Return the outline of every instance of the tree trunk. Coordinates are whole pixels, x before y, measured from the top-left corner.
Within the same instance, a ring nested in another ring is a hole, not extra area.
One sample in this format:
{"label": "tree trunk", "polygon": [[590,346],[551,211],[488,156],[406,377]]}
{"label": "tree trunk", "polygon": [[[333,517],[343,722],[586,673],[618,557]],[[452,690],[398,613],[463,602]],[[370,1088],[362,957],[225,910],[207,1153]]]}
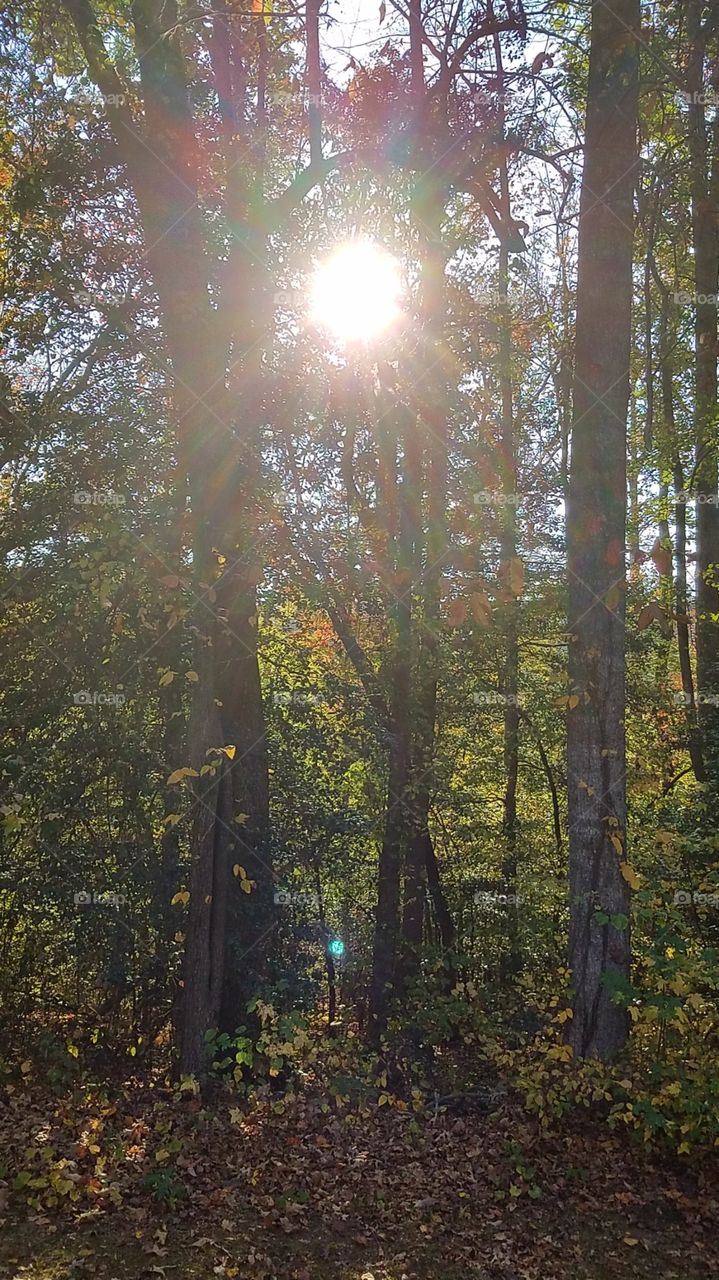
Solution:
{"label": "tree trunk", "polygon": [[[508,894],[507,921],[508,954],[502,967],[506,975],[516,973],[520,968],[519,939],[519,915],[517,903],[517,797],[519,757],[519,599],[515,597],[505,602],[502,609],[505,645],[503,683],[503,745],[505,780],[503,803],[503,860],[502,873]],[[498,276],[499,381],[501,410],[500,457],[503,501],[500,522],[500,554],[502,563],[507,567],[506,577],[509,585],[512,577],[509,567],[517,558],[517,489],[512,372],[512,324],[509,300],[509,251],[506,242],[500,245]],[[500,37],[495,33],[494,43],[499,109],[498,126],[503,140],[505,131],[504,90],[505,80]],[[509,179],[506,159],[503,155],[499,167],[500,193],[500,210],[505,220],[511,216]]]}
{"label": "tree trunk", "polygon": [[685,11],[689,46],[687,70],[692,231],[694,244],[695,324],[695,403],[694,424],[695,446],[696,539],[697,667],[698,719],[701,733],[703,760],[707,775],[715,788],[719,783],[719,581],[719,522],[716,424],[717,420],[717,303],[719,256],[718,206],[716,197],[717,155],[710,157],[705,114],[704,70],[706,53],[702,21],[704,6],[697,0],[688,0]]}
{"label": "tree trunk", "polygon": [[[570,486],[567,520],[569,596],[569,693],[579,701],[568,710],[568,782],[570,857],[570,959],[575,995],[568,1037],[576,1055],[608,1058],[623,1047],[628,1035],[628,1011],[612,1000],[612,984],[628,979],[630,964],[629,886],[621,870],[626,865],[625,733],[625,635],[626,437],[629,379],[632,286],[633,194],[637,160],[638,0],[597,0],[593,3],[584,166],[580,210],[575,371]],[[594,919],[598,910],[622,918],[602,925]]]}

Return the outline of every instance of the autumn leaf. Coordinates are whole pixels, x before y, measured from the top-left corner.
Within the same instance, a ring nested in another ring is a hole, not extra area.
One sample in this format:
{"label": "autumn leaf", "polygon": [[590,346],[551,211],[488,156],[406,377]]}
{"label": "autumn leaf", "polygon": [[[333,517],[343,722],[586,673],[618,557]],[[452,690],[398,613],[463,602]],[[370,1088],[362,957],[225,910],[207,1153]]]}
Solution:
{"label": "autumn leaf", "polygon": [[672,555],[671,550],[664,546],[658,537],[654,543],[650,554],[653,563],[659,575],[667,577],[671,576],[672,570]]}
{"label": "autumn leaf", "polygon": [[182,767],[172,772],[167,779],[167,785],[173,785],[189,777],[198,777],[199,773],[194,769],[187,767]]}
{"label": "autumn leaf", "polygon": [[449,603],[447,610],[447,622],[452,627],[456,627],[460,626],[467,620],[468,614],[467,607],[463,600],[454,600]]}
{"label": "autumn leaf", "polygon": [[620,870],[623,877],[633,890],[637,890],[640,886],[640,878],[636,872],[629,863],[624,862],[620,864]]}
{"label": "autumn leaf", "polygon": [[642,607],[637,618],[637,625],[639,630],[646,630],[654,621],[663,622],[666,620],[666,614],[659,601],[652,601]]}
{"label": "autumn leaf", "polygon": [[492,620],[492,612],[490,603],[485,591],[477,591],[470,594],[470,605],[473,618],[480,626],[486,626],[490,624]]}
{"label": "autumn leaf", "polygon": [[189,891],[184,890],[176,893],[172,898],[170,904],[173,906],[178,904],[187,905],[190,899],[190,895]]}

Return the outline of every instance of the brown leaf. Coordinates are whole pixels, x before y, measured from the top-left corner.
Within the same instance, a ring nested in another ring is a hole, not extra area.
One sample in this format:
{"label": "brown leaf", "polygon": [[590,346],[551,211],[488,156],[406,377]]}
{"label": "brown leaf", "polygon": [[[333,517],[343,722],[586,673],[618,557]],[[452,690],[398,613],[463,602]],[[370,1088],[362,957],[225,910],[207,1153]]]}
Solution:
{"label": "brown leaf", "polygon": [[665,611],[656,599],[643,606],[637,618],[637,626],[640,631],[647,629],[655,621],[662,623],[666,617]]}
{"label": "brown leaf", "polygon": [[466,603],[462,600],[454,600],[449,603],[447,610],[447,621],[449,626],[454,627],[460,626],[467,620],[468,614]]}
{"label": "brown leaf", "polygon": [[667,547],[663,546],[660,540],[656,539],[651,551],[651,558],[656,569],[660,576],[670,577],[672,570],[672,553]]}
{"label": "brown leaf", "polygon": [[471,594],[470,599],[471,612],[474,619],[480,626],[489,626],[492,620],[492,612],[490,603],[485,591],[476,591]]}

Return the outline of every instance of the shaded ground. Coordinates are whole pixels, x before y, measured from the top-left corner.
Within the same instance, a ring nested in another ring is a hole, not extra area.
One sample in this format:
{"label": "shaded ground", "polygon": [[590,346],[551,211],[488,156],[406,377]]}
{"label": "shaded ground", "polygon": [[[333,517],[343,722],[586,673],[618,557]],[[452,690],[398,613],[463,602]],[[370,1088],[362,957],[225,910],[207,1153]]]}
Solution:
{"label": "shaded ground", "polygon": [[[375,1233],[354,1238],[343,1230],[332,1236],[307,1231],[290,1240],[273,1231],[247,1233],[256,1241],[253,1247],[242,1232],[208,1228],[209,1235],[202,1237],[182,1223],[147,1222],[140,1238],[124,1224],[107,1221],[83,1224],[72,1230],[6,1220],[0,1238],[0,1274],[4,1280],[138,1280],[234,1278],[276,1277],[280,1280],[421,1280],[513,1280],[541,1276],[546,1280],[699,1280],[717,1275],[716,1261],[704,1256],[702,1243],[688,1238],[692,1230],[688,1223],[663,1230],[610,1215],[569,1213],[563,1222],[555,1214],[535,1211],[531,1216],[534,1235],[534,1258],[530,1241],[518,1240],[513,1221],[474,1225],[474,1242],[462,1244],[463,1261],[457,1260],[455,1242],[423,1239],[413,1231],[382,1242]],[[449,1221],[439,1236],[452,1234]]]}
{"label": "shaded ground", "polygon": [[[718,1183],[716,1166],[654,1157],[624,1137],[577,1126],[549,1136],[539,1134],[533,1120],[507,1101],[493,1115],[414,1115],[385,1105],[360,1114],[304,1098],[278,1116],[270,1104],[248,1116],[221,1102],[212,1112],[187,1099],[149,1101],[125,1094],[116,1109],[86,1102],[84,1115],[64,1103],[49,1117],[30,1107],[22,1132],[1,1130],[10,1152],[0,1241],[0,1280],[211,1280],[215,1276],[246,1280],[576,1280],[698,1280],[719,1275]],[[22,1204],[30,1188],[14,1189],[10,1170],[23,1162],[33,1167],[48,1149],[80,1199],[48,1207]],[[115,1190],[113,1202],[94,1186],[108,1178]],[[29,1138],[47,1145],[21,1150]]]}

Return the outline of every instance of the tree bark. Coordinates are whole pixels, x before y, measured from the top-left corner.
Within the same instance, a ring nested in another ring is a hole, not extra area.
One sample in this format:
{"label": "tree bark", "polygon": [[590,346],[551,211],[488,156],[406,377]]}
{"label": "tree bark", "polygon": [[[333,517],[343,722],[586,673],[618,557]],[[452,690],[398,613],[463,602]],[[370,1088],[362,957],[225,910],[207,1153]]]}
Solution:
{"label": "tree bark", "polygon": [[579,702],[568,711],[568,780],[570,863],[570,924],[569,955],[574,987],[573,1015],[567,1035],[576,1056],[609,1058],[623,1047],[628,1035],[628,1011],[612,999],[612,984],[628,979],[630,967],[630,927],[595,921],[597,910],[629,919],[629,886],[620,869],[626,866],[625,685],[626,426],[629,390],[633,238],[633,195],[637,160],[638,0],[594,0],[592,18],[584,168],[580,207],[576,342],[571,469],[567,523],[569,594],[569,691]]}
{"label": "tree bark", "polygon": [[689,46],[686,81],[688,97],[691,209],[694,255],[695,408],[694,415],[695,454],[694,487],[696,495],[696,538],[697,670],[698,718],[705,771],[714,788],[719,784],[719,570],[719,527],[717,445],[717,290],[719,286],[719,238],[717,190],[719,157],[711,152],[707,137],[704,74],[706,52],[702,18],[704,6],[697,0],[688,0],[685,11]]}

